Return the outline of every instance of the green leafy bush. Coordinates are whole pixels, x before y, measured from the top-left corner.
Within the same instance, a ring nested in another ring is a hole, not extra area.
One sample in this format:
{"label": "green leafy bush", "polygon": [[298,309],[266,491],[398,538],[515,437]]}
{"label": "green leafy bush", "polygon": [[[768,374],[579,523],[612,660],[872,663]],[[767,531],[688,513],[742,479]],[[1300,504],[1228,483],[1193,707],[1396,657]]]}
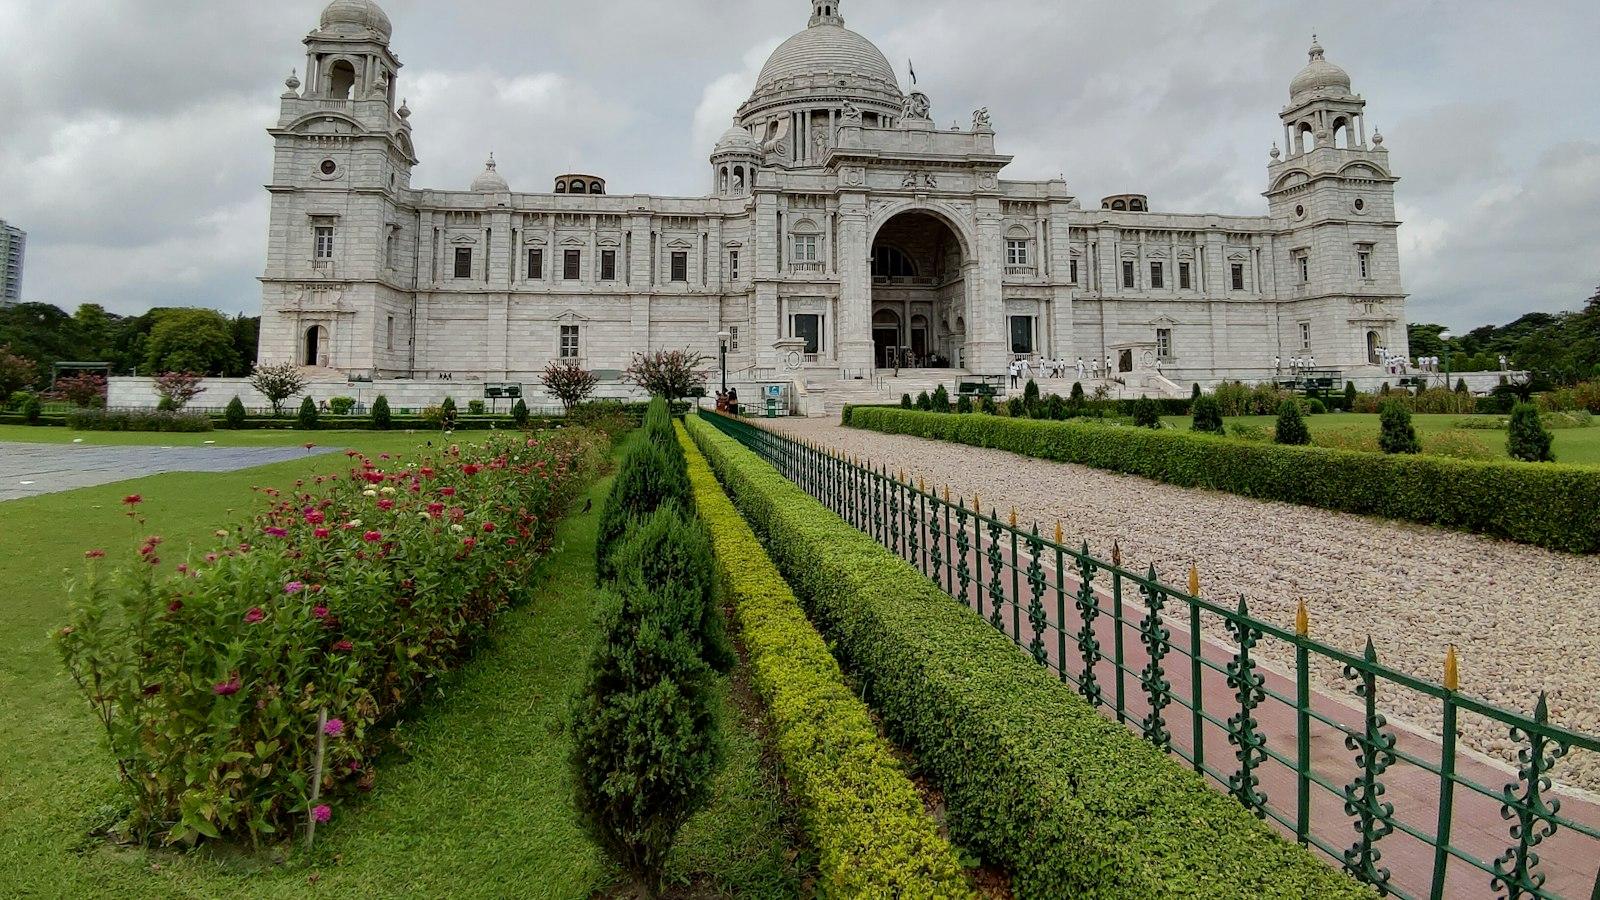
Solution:
{"label": "green leafy bush", "polygon": [[67,415],[67,423],[70,428],[88,431],[196,433],[213,431],[213,422],[208,415],[201,413],[187,413],[174,411],[129,409],[111,410],[88,408],[71,410]]}
{"label": "green leafy bush", "polygon": [[486,403],[482,400],[468,400],[468,414],[477,416],[486,414]]}
{"label": "green leafy bush", "polygon": [[1192,384],[1191,398],[1191,403],[1195,400],[1199,399],[1202,395],[1202,390],[1198,382]]}
{"label": "green leafy bush", "polygon": [[1040,401],[1041,397],[1041,393],[1039,387],[1033,378],[1029,378],[1024,386],[1023,397],[1026,408],[1031,411]]}
{"label": "green leafy bush", "polygon": [[330,412],[334,415],[341,416],[349,415],[355,409],[357,402],[355,398],[346,396],[337,396],[329,399],[328,404]]}
{"label": "green leafy bush", "polygon": [[1344,393],[1345,401],[1343,407],[1346,411],[1353,411],[1359,393],[1353,381],[1347,381],[1345,386]]}
{"label": "green leafy bush", "polygon": [[1279,409],[1274,432],[1274,442],[1281,445],[1306,445],[1311,443],[1310,434],[1302,416],[1300,405],[1294,398],[1288,398],[1283,401]]}
{"label": "green leafy bush", "polygon": [[917,409],[924,411],[932,411],[932,404],[930,396],[926,391],[921,391],[918,395],[915,401]]}
{"label": "green leafy bush", "polygon": [[737,660],[715,595],[711,539],[703,524],[685,512],[676,502],[668,502],[645,517],[635,520],[615,549],[611,574],[618,592],[627,595],[642,591],[655,591],[663,602],[664,627],[686,632],[706,663],[721,674],[730,671]]}
{"label": "green leafy bush", "polygon": [[949,394],[943,384],[938,384],[930,396],[933,411],[940,412],[948,412],[950,408]]}
{"label": "green leafy bush", "polygon": [[913,402],[909,393],[903,393],[901,398],[900,405],[901,409],[913,409]]}
{"label": "green leafy bush", "polygon": [[378,430],[390,430],[392,418],[390,407],[385,395],[379,395],[375,400],[372,407],[371,416],[373,427]]}
{"label": "green leafy bush", "polygon": [[1160,415],[1160,410],[1156,402],[1142,395],[1133,405],[1132,412],[1133,424],[1138,427],[1157,429],[1161,428]]}
{"label": "green leafy bush", "polygon": [[526,401],[519,397],[513,405],[511,414],[514,423],[520,428],[526,428],[529,424],[530,414]]}
{"label": "green leafy bush", "polygon": [[1530,462],[1554,462],[1554,456],[1551,450],[1552,437],[1541,421],[1538,409],[1533,403],[1521,403],[1513,409],[1508,431],[1508,453],[1515,459]]}
{"label": "green leafy bush", "polygon": [[[175,567],[159,537],[146,538],[130,568],[106,574],[94,549],[86,577],[72,587],[68,623],[55,637],[66,667],[103,730],[132,810],[123,830],[132,839],[180,844],[216,837],[268,842],[292,835],[312,815],[322,816],[372,785],[381,751],[391,745],[381,733],[417,696],[438,691],[438,677],[458,663],[496,615],[521,594],[559,519],[602,458],[598,435],[572,430],[530,445],[520,436],[414,460],[416,467],[354,457],[349,473],[274,499],[269,509]],[[329,717],[320,811],[310,801],[319,712]],[[144,524],[135,494],[124,501],[136,529]]]}
{"label": "green leafy bush", "polygon": [[692,443],[680,433],[698,513],[709,528],[715,552],[715,569],[746,647],[753,686],[767,707],[773,733],[772,745],[802,825],[818,857],[818,895],[873,897],[972,897],[956,855],[925,810],[919,794],[885,740],[880,737],[865,704],[851,690],[839,666],[753,532],[734,507]]}
{"label": "green leafy bush", "polygon": [[1306,410],[1306,414],[1311,415],[1319,415],[1327,413],[1327,408],[1322,400],[1313,397],[1305,399]]}
{"label": "green leafy bush", "polygon": [[957,400],[955,409],[958,414],[969,414],[973,412],[973,404],[970,396],[963,394]]}
{"label": "green leafy bush", "polygon": [[37,395],[29,394],[22,404],[22,414],[26,423],[30,425],[39,425],[43,412],[42,405]]}
{"label": "green leafy bush", "polygon": [[[1509,461],[1473,461],[1205,439],[1175,430],[1154,431],[1098,427],[1078,420],[1061,423],[926,415],[898,410],[861,408],[852,423],[854,427],[951,441],[1148,477],[1167,482],[1356,513],[1377,515],[1483,533],[1559,550],[1584,553],[1600,551],[1600,474],[1598,469],[1560,464],[1532,467]],[[1236,423],[1229,435],[1240,434]]]}
{"label": "green leafy bush", "polygon": [[1073,386],[1070,392],[1069,403],[1075,407],[1081,408],[1086,401],[1084,389],[1081,382],[1074,382]]}
{"label": "green leafy bush", "polygon": [[297,416],[297,427],[304,430],[314,430],[318,428],[319,416],[317,404],[310,396],[305,396],[301,404]]}
{"label": "green leafy bush", "polygon": [[247,417],[247,412],[239,396],[235,395],[225,408],[224,419],[226,426],[231,429],[236,429],[243,426]]}
{"label": "green leafy bush", "polygon": [[1044,414],[1041,418],[1045,418],[1053,420],[1064,420],[1070,417],[1070,409],[1066,399],[1057,394],[1052,394],[1047,397],[1042,405]]}
{"label": "green leafy bush", "polygon": [[1203,395],[1194,399],[1191,405],[1193,420],[1191,430],[1204,433],[1224,434],[1224,425],[1220,407],[1215,398]]}
{"label": "green leafy bush", "polygon": [[1392,401],[1385,404],[1380,413],[1380,421],[1379,448],[1385,453],[1417,454],[1421,452],[1421,445],[1411,420],[1411,414],[1404,404]]}
{"label": "green leafy bush", "polygon": [[[732,497],[869,699],[890,736],[905,745],[943,794],[952,838],[1009,872],[1016,897],[1371,897],[1371,892],[1274,832],[1224,793],[1212,790],[1199,775],[1095,710],[1050,671],[1019,652],[1010,639],[943,593],[919,572],[831,513],[749,452],[701,420],[690,419],[688,428]],[[974,419],[862,408],[858,418],[936,420],[951,428],[972,430],[994,425],[1003,430],[1129,432],[1143,441],[1222,445],[1219,441],[1185,435],[1026,420]]]}
{"label": "green leafy bush", "polygon": [[438,410],[440,427],[446,430],[452,430],[455,426],[458,415],[458,407],[452,397],[446,396],[439,406]]}
{"label": "green leafy bush", "polygon": [[163,396],[158,401],[156,408],[157,412],[176,412],[179,408],[176,401],[172,397]]}
{"label": "green leafy bush", "polygon": [[1006,401],[1005,406],[1005,412],[1008,417],[1017,418],[1023,418],[1027,417],[1027,408],[1023,397],[1013,396]]}
{"label": "green leafy bush", "polygon": [[603,581],[612,577],[614,548],[622,540],[632,520],[648,515],[665,503],[675,502],[684,507],[691,502],[684,459],[675,446],[667,450],[648,438],[634,445],[624,458],[613,486],[603,506],[598,526],[596,570]]}

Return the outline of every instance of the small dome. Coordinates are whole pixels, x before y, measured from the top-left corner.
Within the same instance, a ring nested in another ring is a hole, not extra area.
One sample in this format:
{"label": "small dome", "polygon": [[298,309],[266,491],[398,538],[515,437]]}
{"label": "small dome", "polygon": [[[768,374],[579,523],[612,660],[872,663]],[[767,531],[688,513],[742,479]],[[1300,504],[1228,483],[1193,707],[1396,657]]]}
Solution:
{"label": "small dome", "polygon": [[474,179],[469,189],[474,192],[491,193],[510,193],[510,188],[506,180],[497,171],[497,165],[491,153],[486,163],[484,171]]}
{"label": "small dome", "polygon": [[1348,96],[1351,92],[1351,81],[1349,76],[1342,68],[1327,61],[1324,57],[1323,49],[1314,36],[1308,55],[1308,64],[1295,76],[1290,87],[1291,101],[1297,101],[1317,93],[1330,93],[1336,96]]}
{"label": "small dome", "polygon": [[722,136],[718,141],[713,152],[714,154],[739,153],[760,154],[760,145],[751,133],[746,129],[735,123]]}
{"label": "small dome", "polygon": [[381,41],[387,42],[392,37],[392,25],[388,17],[375,0],[334,0],[321,13],[320,26],[321,31],[357,36],[370,32],[376,34]]}

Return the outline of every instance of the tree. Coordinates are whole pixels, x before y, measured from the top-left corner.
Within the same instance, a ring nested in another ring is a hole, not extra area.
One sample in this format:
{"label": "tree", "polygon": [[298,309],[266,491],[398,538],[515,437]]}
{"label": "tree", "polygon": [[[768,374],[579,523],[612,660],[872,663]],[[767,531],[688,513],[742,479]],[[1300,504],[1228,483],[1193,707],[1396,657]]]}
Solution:
{"label": "tree", "polygon": [[391,411],[386,396],[380,394],[374,401],[371,413],[372,420],[375,430],[388,430],[391,426]]}
{"label": "tree", "polygon": [[932,408],[931,399],[926,391],[921,391],[915,400],[916,408],[921,411],[930,411]]}
{"label": "tree", "polygon": [[1384,404],[1380,411],[1380,426],[1379,445],[1381,450],[1386,453],[1416,454],[1421,452],[1421,445],[1412,423],[1410,410],[1401,402],[1391,401]]}
{"label": "tree", "polygon": [[80,408],[104,406],[107,393],[107,382],[105,377],[91,372],[83,371],[58,378],[51,392],[55,396],[67,401]]}
{"label": "tree", "polygon": [[319,422],[318,406],[311,396],[307,395],[302,401],[297,416],[297,424],[300,429],[307,430],[317,430]]}
{"label": "tree", "polygon": [[1508,454],[1515,459],[1531,462],[1553,462],[1555,458],[1551,450],[1552,436],[1543,424],[1537,406],[1530,403],[1520,403],[1513,409],[1508,432]]}
{"label": "tree", "polygon": [[1344,407],[1346,411],[1353,411],[1356,399],[1358,395],[1358,391],[1355,385],[1352,381],[1347,381],[1344,393],[1345,402]]}
{"label": "tree", "polygon": [[200,375],[188,372],[167,372],[154,379],[156,389],[160,397],[169,403],[173,411],[180,410],[206,389],[200,386],[202,379]]}
{"label": "tree", "polygon": [[710,360],[709,356],[688,350],[664,350],[636,354],[625,374],[625,380],[653,395],[665,398],[669,403],[687,397],[703,395],[709,371],[702,368]]}
{"label": "tree", "polygon": [[526,427],[529,421],[530,415],[529,409],[525,401],[519,397],[513,406],[511,414],[514,422],[518,427]]}
{"label": "tree", "polygon": [[146,348],[144,370],[148,372],[187,371],[220,376],[242,364],[236,351],[233,324],[218,312],[207,309],[173,309],[162,311],[155,319]]}
{"label": "tree", "polygon": [[941,382],[934,390],[930,396],[933,411],[944,413],[948,413],[950,409],[950,402],[948,392]]}
{"label": "tree", "polygon": [[1307,445],[1311,443],[1309,430],[1304,421],[1298,401],[1292,397],[1283,400],[1279,408],[1276,424],[1274,441],[1278,444],[1291,445]]}
{"label": "tree", "polygon": [[32,361],[11,351],[9,345],[0,345],[0,407],[15,392],[33,384],[37,374],[37,368]]}
{"label": "tree", "polygon": [[900,403],[900,407],[903,409],[913,409],[913,403],[909,393],[903,393]]}
{"label": "tree", "polygon": [[1224,434],[1223,418],[1220,404],[1215,397],[1203,395],[1194,399],[1191,404],[1191,411],[1193,419],[1191,430],[1204,433]]}
{"label": "tree", "polygon": [[239,396],[235,395],[226,407],[224,416],[227,427],[237,429],[243,426],[247,417],[246,410]]}
{"label": "tree", "polygon": [[258,366],[250,381],[251,387],[268,400],[272,407],[274,416],[280,418],[283,414],[283,401],[303,391],[308,383],[294,364],[285,363],[276,365]]}
{"label": "tree", "polygon": [[973,412],[973,405],[970,395],[963,394],[958,397],[956,405],[956,412],[959,414],[969,414]]}
{"label": "tree", "polygon": [[541,383],[549,394],[557,398],[567,410],[589,398],[598,387],[598,378],[591,372],[585,369],[574,360],[566,359],[551,362],[541,374]]}
{"label": "tree", "polygon": [[22,410],[25,423],[31,425],[37,425],[41,421],[42,415],[42,405],[37,395],[29,394],[24,404]]}
{"label": "tree", "polygon": [[1161,427],[1159,406],[1156,402],[1142,394],[1134,403],[1132,411],[1133,422],[1135,426],[1157,429]]}
{"label": "tree", "polygon": [[1459,378],[1455,386],[1455,392],[1461,394],[1466,394],[1470,392],[1466,382],[1464,378]]}
{"label": "tree", "polygon": [[1039,387],[1034,379],[1029,378],[1024,388],[1023,397],[1025,408],[1031,411],[1038,404],[1041,394]]}
{"label": "tree", "polygon": [[1202,396],[1202,391],[1200,386],[1197,382],[1192,384],[1191,401],[1198,399]]}
{"label": "tree", "polygon": [[442,428],[447,431],[454,429],[458,414],[458,406],[452,396],[446,396],[440,405],[440,418]]}

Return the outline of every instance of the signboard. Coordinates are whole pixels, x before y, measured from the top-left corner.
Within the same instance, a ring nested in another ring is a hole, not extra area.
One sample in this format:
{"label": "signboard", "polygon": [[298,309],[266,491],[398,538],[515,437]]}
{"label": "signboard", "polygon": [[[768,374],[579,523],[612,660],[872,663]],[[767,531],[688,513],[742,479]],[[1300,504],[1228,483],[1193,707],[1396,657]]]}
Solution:
{"label": "signboard", "polygon": [[484,389],[484,395],[486,399],[519,399],[522,395],[522,385],[518,383],[486,383]]}

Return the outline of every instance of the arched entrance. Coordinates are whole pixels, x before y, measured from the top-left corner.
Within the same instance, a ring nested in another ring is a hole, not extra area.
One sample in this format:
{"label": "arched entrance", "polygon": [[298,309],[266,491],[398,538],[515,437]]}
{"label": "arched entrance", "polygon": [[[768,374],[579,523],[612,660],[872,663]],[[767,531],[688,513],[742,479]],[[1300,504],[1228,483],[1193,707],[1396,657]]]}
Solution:
{"label": "arched entrance", "polygon": [[327,330],[324,326],[314,325],[307,328],[305,333],[303,350],[302,365],[309,366],[326,365],[327,343]]}
{"label": "arched entrance", "polygon": [[1383,364],[1378,352],[1379,342],[1379,336],[1376,330],[1369,330],[1366,334],[1366,345],[1369,364],[1376,365]]}
{"label": "arched entrance", "polygon": [[939,215],[923,209],[912,209],[896,214],[883,223],[873,238],[871,255],[872,297],[872,329],[875,367],[892,368],[898,346],[903,367],[922,368],[958,367],[963,364],[965,329],[951,326],[966,319],[967,286],[965,280],[963,243],[956,230]]}

